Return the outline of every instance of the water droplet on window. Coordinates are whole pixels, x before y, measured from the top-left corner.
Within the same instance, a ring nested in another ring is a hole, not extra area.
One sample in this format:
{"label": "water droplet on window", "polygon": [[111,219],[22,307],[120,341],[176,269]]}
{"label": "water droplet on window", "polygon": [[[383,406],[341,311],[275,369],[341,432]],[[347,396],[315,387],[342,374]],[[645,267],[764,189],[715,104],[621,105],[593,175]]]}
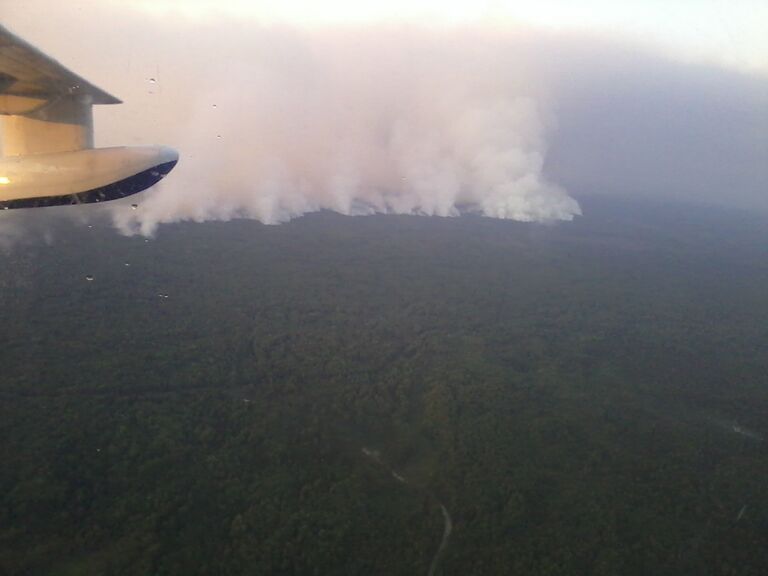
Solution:
{"label": "water droplet on window", "polygon": [[124,264],[125,267],[129,267],[130,265],[130,263],[126,262]]}
{"label": "water droplet on window", "polygon": [[217,139],[221,139],[221,135],[217,135],[217,137],[216,135]]}
{"label": "water droplet on window", "polygon": [[153,84],[157,83],[156,82],[155,78],[149,78],[149,83]]}
{"label": "water droplet on window", "polygon": [[136,203],[132,204],[131,203],[131,207],[134,211],[135,210],[138,208],[138,204],[134,204]]}
{"label": "water droplet on window", "polygon": [[95,278],[91,275],[86,275],[85,278],[88,281],[93,281],[94,279]]}
{"label": "water droplet on window", "polygon": [[212,105],[213,108],[217,108],[217,105],[215,104]]}

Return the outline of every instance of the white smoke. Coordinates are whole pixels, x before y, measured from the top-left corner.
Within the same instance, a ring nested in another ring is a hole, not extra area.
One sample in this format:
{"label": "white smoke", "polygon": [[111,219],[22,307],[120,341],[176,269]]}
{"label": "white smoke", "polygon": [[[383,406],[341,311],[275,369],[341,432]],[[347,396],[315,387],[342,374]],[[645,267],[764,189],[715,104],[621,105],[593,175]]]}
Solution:
{"label": "white smoke", "polygon": [[[122,205],[109,204],[115,223],[123,232],[151,234],[161,222],[249,217],[272,223],[323,208],[351,214],[393,212],[451,215],[464,210],[519,220],[569,219],[580,212],[578,205],[555,181],[579,197],[600,193],[741,207],[768,213],[768,115],[768,76],[713,66],[681,62],[653,47],[592,32],[555,32],[487,22],[449,26],[363,24],[318,28],[261,23],[210,9],[187,17],[180,11],[131,10],[132,3],[76,0],[77,8],[50,0],[15,0],[3,6],[4,24],[78,73],[125,100],[121,106],[96,106],[96,141],[99,146],[166,144],[180,149],[181,162],[163,183]],[[99,212],[90,206],[83,218]]]}
{"label": "white smoke", "polygon": [[128,129],[153,134],[153,122],[171,126],[155,133],[160,142],[178,147],[182,156],[178,167],[158,189],[141,200],[138,211],[122,205],[114,208],[114,221],[122,232],[151,234],[161,222],[247,217],[275,224],[311,211],[327,209],[347,214],[390,213],[453,216],[467,210],[491,217],[528,221],[569,220],[581,212],[578,205],[561,187],[547,181],[542,172],[551,117],[535,90],[536,82],[513,52],[514,44],[498,37],[465,30],[442,31],[381,27],[320,31],[256,27],[232,29],[225,41],[201,31],[164,43],[162,56],[155,55],[158,68],[171,70],[133,96],[150,108]]}

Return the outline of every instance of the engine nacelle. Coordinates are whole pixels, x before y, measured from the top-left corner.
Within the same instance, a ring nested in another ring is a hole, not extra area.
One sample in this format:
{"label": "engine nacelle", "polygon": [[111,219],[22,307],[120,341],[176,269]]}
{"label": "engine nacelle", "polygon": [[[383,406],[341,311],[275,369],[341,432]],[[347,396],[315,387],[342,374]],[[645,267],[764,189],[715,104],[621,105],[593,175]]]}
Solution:
{"label": "engine nacelle", "polygon": [[159,146],[141,147],[118,147],[0,158],[0,208],[5,209],[67,205],[74,204],[95,203],[123,198],[146,189],[158,182],[174,167],[178,160],[178,153],[171,148]]}

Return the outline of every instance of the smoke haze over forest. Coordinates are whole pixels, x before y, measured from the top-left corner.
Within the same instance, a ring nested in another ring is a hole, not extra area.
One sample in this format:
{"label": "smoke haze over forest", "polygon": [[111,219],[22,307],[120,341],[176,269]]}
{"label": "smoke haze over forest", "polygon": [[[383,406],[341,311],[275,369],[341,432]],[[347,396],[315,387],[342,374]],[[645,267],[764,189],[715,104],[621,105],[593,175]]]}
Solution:
{"label": "smoke haze over forest", "polygon": [[352,215],[379,212],[450,216],[466,210],[492,217],[529,221],[569,220],[580,213],[579,194],[641,195],[766,210],[768,181],[768,83],[763,73],[677,59],[656,48],[589,32],[559,32],[522,26],[475,23],[432,26],[421,23],[358,23],[312,27],[278,23],[265,24],[214,12],[200,18],[153,13],[109,4],[82,2],[63,19],[38,17],[46,3],[34,3],[12,7],[6,25],[73,69],[124,100],[120,107],[98,107],[96,137],[99,146],[161,143],[179,148],[182,161],[169,179],[141,198],[138,211],[126,205],[113,208],[114,221],[123,232],[152,233],[160,222],[248,217],[272,224],[321,208]]}

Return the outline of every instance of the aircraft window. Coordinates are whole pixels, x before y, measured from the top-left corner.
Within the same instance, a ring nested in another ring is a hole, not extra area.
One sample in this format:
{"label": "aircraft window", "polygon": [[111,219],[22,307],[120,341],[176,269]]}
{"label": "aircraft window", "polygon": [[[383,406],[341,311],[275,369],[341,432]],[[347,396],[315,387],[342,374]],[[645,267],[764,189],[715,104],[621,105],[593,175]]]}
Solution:
{"label": "aircraft window", "polygon": [[126,0],[122,2],[29,0],[3,3],[0,58],[0,574],[768,574],[766,546],[768,397],[768,201],[768,10],[764,2],[482,2],[330,1]]}

